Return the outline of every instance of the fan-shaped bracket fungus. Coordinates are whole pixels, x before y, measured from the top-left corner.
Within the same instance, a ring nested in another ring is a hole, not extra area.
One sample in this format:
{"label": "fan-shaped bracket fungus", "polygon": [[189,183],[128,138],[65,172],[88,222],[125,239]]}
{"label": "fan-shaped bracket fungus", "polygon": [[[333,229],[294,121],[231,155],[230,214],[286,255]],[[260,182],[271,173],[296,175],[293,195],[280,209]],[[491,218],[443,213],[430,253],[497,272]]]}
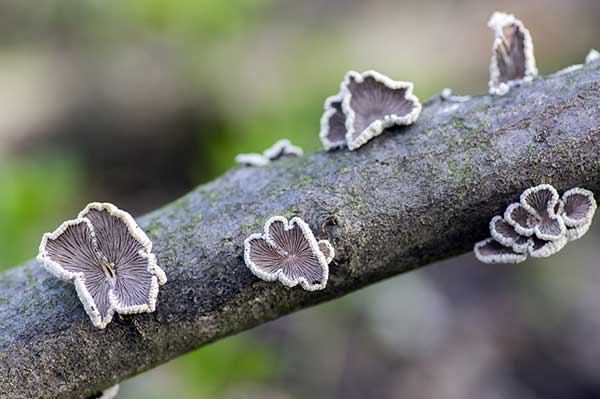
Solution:
{"label": "fan-shaped bracket fungus", "polygon": [[117,395],[119,390],[119,386],[118,384],[105,390],[100,393],[99,393],[88,398],[89,399],[112,399],[116,398]]}
{"label": "fan-shaped bracket fungus", "polygon": [[570,241],[576,240],[585,234],[590,228],[597,205],[592,192],[581,188],[569,189],[560,199],[557,191],[551,185],[543,184],[526,190],[520,196],[520,202],[509,205],[505,212],[504,217],[496,216],[492,219],[489,226],[492,237],[480,242],[475,245],[474,250],[477,258],[484,263],[518,263],[528,256],[535,257],[548,257],[560,251]]}
{"label": "fan-shaped bracket fungus", "polygon": [[520,198],[521,203],[525,209],[531,216],[530,222],[532,222],[535,235],[541,240],[552,241],[559,240],[566,234],[566,227],[561,217],[555,213],[560,208],[559,195],[555,188],[547,184],[543,184],[528,189],[523,192]]}
{"label": "fan-shaped bracket fungus", "polygon": [[523,262],[527,259],[527,254],[516,252],[510,247],[502,245],[493,238],[488,238],[475,244],[474,248],[474,252],[478,260],[484,263],[510,263],[515,264]]}
{"label": "fan-shaped bracket fungus", "polygon": [[301,147],[293,145],[288,139],[283,139],[278,141],[268,148],[261,154],[256,153],[238,154],[235,158],[235,162],[241,165],[262,167],[267,165],[273,161],[288,156],[303,156],[304,153]]}
{"label": "fan-shaped bracket fungus", "polygon": [[326,240],[317,241],[309,226],[300,217],[294,217],[289,221],[283,216],[274,216],[266,222],[263,233],[250,235],[244,242],[244,259],[247,266],[255,276],[266,281],[279,281],[287,287],[293,287],[299,284],[304,289],[309,291],[320,290],[326,287],[329,274],[329,264],[335,255],[333,246]]}
{"label": "fan-shaped bracket fungus", "polygon": [[500,12],[495,12],[487,23],[494,33],[494,40],[490,65],[489,93],[493,95],[505,95],[512,86],[531,81],[538,73],[535,60],[533,42],[530,34],[521,21],[514,17],[514,15]]}
{"label": "fan-shaped bracket fungus", "polygon": [[167,281],[165,273],[157,264],[156,258],[152,252],[152,243],[130,214],[109,203],[94,202],[87,205],[77,218],[65,222],[54,231],[43,235],[39,248],[37,260],[50,273],[63,280],[74,283],[78,296],[95,327],[104,328],[110,323],[115,312],[123,314],[151,312],[155,310],[159,287]]}
{"label": "fan-shaped bracket fungus", "polygon": [[441,91],[440,96],[441,100],[445,101],[452,102],[460,103],[470,101],[472,97],[470,96],[461,96],[455,95],[453,94],[453,90],[450,88],[445,88]]}
{"label": "fan-shaped bracket fungus", "polygon": [[563,209],[561,216],[566,226],[566,236],[569,241],[573,241],[582,237],[589,229],[592,223],[593,217],[597,208],[597,204],[592,192],[582,188],[574,188],[564,193],[562,197]]}
{"label": "fan-shaped bracket fungus", "polygon": [[354,150],[362,146],[372,138],[381,134],[385,129],[397,125],[411,125],[417,120],[422,108],[418,98],[413,93],[413,82],[395,81],[376,71],[370,70],[362,73],[350,71],[346,74],[342,87],[344,95],[342,102],[342,109],[346,117],[345,123],[346,131],[346,144],[350,150]]}
{"label": "fan-shaped bracket fungus", "polygon": [[290,140],[286,139],[281,139],[276,142],[270,147],[263,152],[263,156],[270,161],[273,161],[285,156],[303,156],[304,153],[301,147],[293,145]]}
{"label": "fan-shaped bracket fungus", "polygon": [[319,135],[325,149],[330,150],[346,146],[346,128],[345,124],[346,118],[342,109],[342,102],[345,92],[341,90],[341,92],[333,96],[328,97],[324,103],[324,112],[320,121],[320,131]]}
{"label": "fan-shaped bracket fungus", "polygon": [[588,64],[592,63],[598,60],[600,60],[600,52],[594,49],[590,49],[585,59],[585,63]]}

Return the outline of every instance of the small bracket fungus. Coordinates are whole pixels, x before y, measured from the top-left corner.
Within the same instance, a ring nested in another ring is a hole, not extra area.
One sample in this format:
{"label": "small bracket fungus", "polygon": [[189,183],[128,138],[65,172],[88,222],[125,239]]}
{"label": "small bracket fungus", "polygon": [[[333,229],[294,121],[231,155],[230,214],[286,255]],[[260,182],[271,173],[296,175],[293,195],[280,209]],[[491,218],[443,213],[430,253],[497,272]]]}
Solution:
{"label": "small bracket fungus", "polygon": [[574,188],[564,193],[562,197],[563,209],[561,216],[567,228],[566,234],[568,241],[573,241],[582,237],[590,228],[597,206],[593,193],[588,190],[580,188]]}
{"label": "small bracket fungus", "polygon": [[302,148],[294,145],[287,139],[279,140],[270,147],[263,152],[263,156],[270,161],[273,161],[285,156],[303,156],[303,152]]}
{"label": "small bracket fungus", "polygon": [[525,261],[527,258],[527,254],[515,252],[511,247],[502,245],[493,238],[489,238],[475,244],[474,248],[474,252],[478,260],[484,263],[512,263],[516,264]]}
{"label": "small bracket fungus", "polygon": [[321,118],[319,135],[325,149],[328,150],[346,146],[346,129],[345,124],[346,118],[342,109],[343,91],[333,96],[328,97],[325,101],[324,106],[325,111]]}
{"label": "small bracket fungus", "polygon": [[444,88],[441,92],[440,94],[440,98],[444,101],[452,102],[456,102],[460,103],[469,101],[471,100],[471,96],[461,96],[453,95],[453,93],[452,89],[448,88]]}
{"label": "small bracket fungus", "polygon": [[273,161],[286,156],[303,156],[303,149],[294,145],[287,139],[279,140],[261,154],[254,153],[246,154],[238,154],[235,158],[236,163],[243,165],[254,166],[265,166]]}
{"label": "small bracket fungus", "polygon": [[288,221],[285,217],[275,216],[266,221],[263,234],[251,234],[244,242],[244,257],[247,267],[258,277],[266,281],[274,281],[278,280],[287,287],[293,287],[300,283],[302,288],[309,291],[320,290],[326,287],[329,273],[329,264],[335,255],[333,246],[326,240],[317,241],[310,228],[302,219],[295,217]]}
{"label": "small bracket fungus", "polygon": [[600,60],[600,52],[594,49],[590,49],[585,59],[585,63],[588,64],[589,64],[598,60]]}
{"label": "small bracket fungus", "polygon": [[418,99],[413,93],[413,83],[393,80],[386,76],[375,71],[370,70],[362,73],[351,71],[347,72],[343,85],[344,97],[342,101],[342,109],[346,117],[345,123],[346,131],[346,142],[349,149],[354,151],[372,138],[381,134],[385,129],[395,125],[411,125],[416,121],[421,111],[422,107]]}
{"label": "small bracket fungus", "polygon": [[551,185],[543,184],[538,186],[530,188],[523,192],[520,199],[521,204],[530,215],[528,222],[533,228],[534,233],[540,240],[553,241],[561,239],[566,234],[566,227],[561,217],[556,214],[556,210],[559,205],[559,194]]}
{"label": "small bracket fungus", "polygon": [[490,66],[489,93],[493,95],[503,95],[509,92],[511,86],[530,81],[538,74],[534,54],[532,38],[528,30],[524,27],[523,23],[512,15],[500,12],[495,12],[488,22],[488,26],[493,30],[495,35]]}
{"label": "small bracket fungus", "polygon": [[105,390],[98,394],[92,396],[87,399],[114,399],[117,395],[119,390],[119,386],[118,384]]}
{"label": "small bracket fungus", "polygon": [[592,192],[579,188],[572,189],[564,193],[561,200],[557,192],[551,185],[543,184],[524,191],[520,198],[520,202],[509,205],[505,212],[504,217],[496,216],[492,219],[489,226],[492,237],[475,244],[474,251],[477,258],[484,263],[518,263],[524,260],[528,255],[534,257],[548,257],[560,251],[570,241],[576,240],[585,234],[589,229],[597,206]]}
{"label": "small bracket fungus", "polygon": [[261,154],[253,153],[247,154],[239,154],[235,157],[235,161],[237,164],[251,166],[255,166],[260,167],[268,165],[271,162]]}
{"label": "small bracket fungus", "polygon": [[507,222],[500,216],[495,216],[490,223],[490,231],[493,239],[504,246],[512,248],[515,252],[523,253],[526,252],[529,246],[529,241],[527,237],[519,234],[512,225]]}
{"label": "small bracket fungus", "polygon": [[76,219],[67,221],[53,232],[44,234],[39,247],[38,261],[49,272],[66,281],[74,282],[77,293],[94,326],[104,329],[112,319],[114,312],[125,314],[151,312],[155,310],[159,287],[167,281],[164,271],[157,264],[155,255],[151,252],[152,243],[130,214],[109,203],[96,203],[89,203]]}
{"label": "small bracket fungus", "polygon": [[548,257],[555,254],[565,247],[568,241],[566,235],[561,237],[557,240],[552,241],[542,240],[535,236],[529,237],[529,242],[530,244],[528,250],[530,256],[537,258],[541,258]]}

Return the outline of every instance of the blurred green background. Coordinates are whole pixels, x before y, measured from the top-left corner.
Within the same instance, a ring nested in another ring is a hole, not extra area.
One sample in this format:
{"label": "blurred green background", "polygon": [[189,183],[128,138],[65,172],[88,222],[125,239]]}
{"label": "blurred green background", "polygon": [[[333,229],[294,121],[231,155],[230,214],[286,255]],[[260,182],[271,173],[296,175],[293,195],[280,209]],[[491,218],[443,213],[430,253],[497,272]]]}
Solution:
{"label": "blurred green background", "polygon": [[[323,100],[336,91],[346,69],[376,69],[398,80],[414,81],[416,94],[423,100],[449,86],[458,94],[485,94],[492,36],[485,23],[495,9],[515,13],[532,32],[539,69],[543,75],[583,60],[590,47],[600,48],[600,2],[595,0],[551,1],[436,1],[280,0],[48,0],[40,2],[5,0],[0,3],[0,255],[0,268],[8,268],[35,255],[41,235],[74,215],[90,200],[111,201],[138,216],[175,198],[233,166],[233,157],[240,152],[259,152],[283,137],[311,152],[321,150],[318,132]],[[475,263],[471,254],[377,285],[333,303],[293,315],[197,351],[122,384],[119,398],[501,398],[600,398],[600,312],[598,222],[594,231],[551,259],[513,267],[492,268]]]}

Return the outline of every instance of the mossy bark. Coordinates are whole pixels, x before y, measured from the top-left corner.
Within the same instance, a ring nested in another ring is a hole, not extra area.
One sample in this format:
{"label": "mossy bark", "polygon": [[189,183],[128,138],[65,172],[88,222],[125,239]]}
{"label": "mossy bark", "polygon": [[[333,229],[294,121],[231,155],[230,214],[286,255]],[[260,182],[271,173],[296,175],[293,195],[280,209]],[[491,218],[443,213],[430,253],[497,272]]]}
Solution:
{"label": "mossy bark", "polygon": [[[0,275],[0,398],[82,398],[200,346],[314,304],[347,294],[369,284],[472,249],[473,243],[487,236],[487,223],[527,187],[548,182],[562,191],[579,185],[600,193],[600,66],[596,63],[566,75],[541,78],[502,97],[481,96],[464,103],[445,102],[436,97],[427,101],[417,124],[385,133],[357,151],[322,152],[295,159],[283,160],[264,168],[236,168],[178,200],[138,220],[153,241],[158,260],[170,280],[161,289],[156,313],[118,317],[104,330],[95,329],[84,312],[72,285],[57,280],[32,261]],[[243,242],[248,233],[260,231],[264,222],[272,215],[301,216],[319,237],[329,239],[337,249],[327,289],[311,293],[257,280],[243,264]]]}

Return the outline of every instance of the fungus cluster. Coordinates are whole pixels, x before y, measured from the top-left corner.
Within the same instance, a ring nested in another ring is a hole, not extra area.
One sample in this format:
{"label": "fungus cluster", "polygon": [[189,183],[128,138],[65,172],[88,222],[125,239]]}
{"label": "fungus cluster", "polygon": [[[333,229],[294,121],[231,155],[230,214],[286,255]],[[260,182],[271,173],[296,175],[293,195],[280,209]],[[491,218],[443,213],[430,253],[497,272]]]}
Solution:
{"label": "fungus cluster", "polygon": [[393,80],[382,74],[372,70],[361,73],[351,71],[347,72],[344,80],[341,84],[339,93],[326,99],[321,122],[320,138],[326,150],[347,146],[351,151],[360,147],[372,138],[382,134],[384,130],[396,125],[410,125],[416,121],[422,108],[418,98],[413,93],[413,83]]}
{"label": "fungus cluster", "polygon": [[521,21],[517,19],[513,15],[500,12],[494,12],[487,25],[494,31],[494,39],[490,69],[489,93],[493,95],[504,95],[508,93],[511,87],[525,82],[530,82],[538,73],[535,60],[532,37]]}
{"label": "fungus cluster", "polygon": [[157,264],[155,255],[151,252],[152,243],[130,214],[109,203],[96,203],[89,203],[76,219],[67,221],[53,232],[44,234],[40,244],[37,259],[46,270],[61,279],[74,283],[78,296],[93,324],[100,329],[105,328],[112,319],[114,312],[125,314],[151,312],[155,310],[159,287],[167,281],[164,271]]}
{"label": "fungus cluster", "polygon": [[547,184],[543,184],[528,189],[521,194],[520,202],[509,205],[503,216],[495,216],[490,223],[490,229],[491,237],[475,244],[474,251],[477,258],[483,263],[519,263],[525,261],[528,256],[535,257],[548,257],[558,252],[569,242],[579,239],[589,230],[597,205],[592,192],[581,188],[574,188],[565,192],[561,199],[555,188]]}
{"label": "fungus cluster", "polygon": [[238,154],[235,158],[235,162],[242,165],[253,166],[265,166],[275,160],[288,156],[303,156],[303,149],[294,145],[287,139],[279,140],[261,154],[256,153],[242,154]]}
{"label": "fungus cluster", "polygon": [[328,240],[317,240],[308,225],[297,216],[288,221],[285,217],[275,216],[267,221],[264,227],[264,232],[250,235],[244,242],[244,257],[247,267],[258,277],[266,281],[274,281],[278,280],[287,287],[293,287],[300,283],[302,288],[309,291],[320,290],[326,287],[329,273],[329,264],[333,259],[336,252]]}

